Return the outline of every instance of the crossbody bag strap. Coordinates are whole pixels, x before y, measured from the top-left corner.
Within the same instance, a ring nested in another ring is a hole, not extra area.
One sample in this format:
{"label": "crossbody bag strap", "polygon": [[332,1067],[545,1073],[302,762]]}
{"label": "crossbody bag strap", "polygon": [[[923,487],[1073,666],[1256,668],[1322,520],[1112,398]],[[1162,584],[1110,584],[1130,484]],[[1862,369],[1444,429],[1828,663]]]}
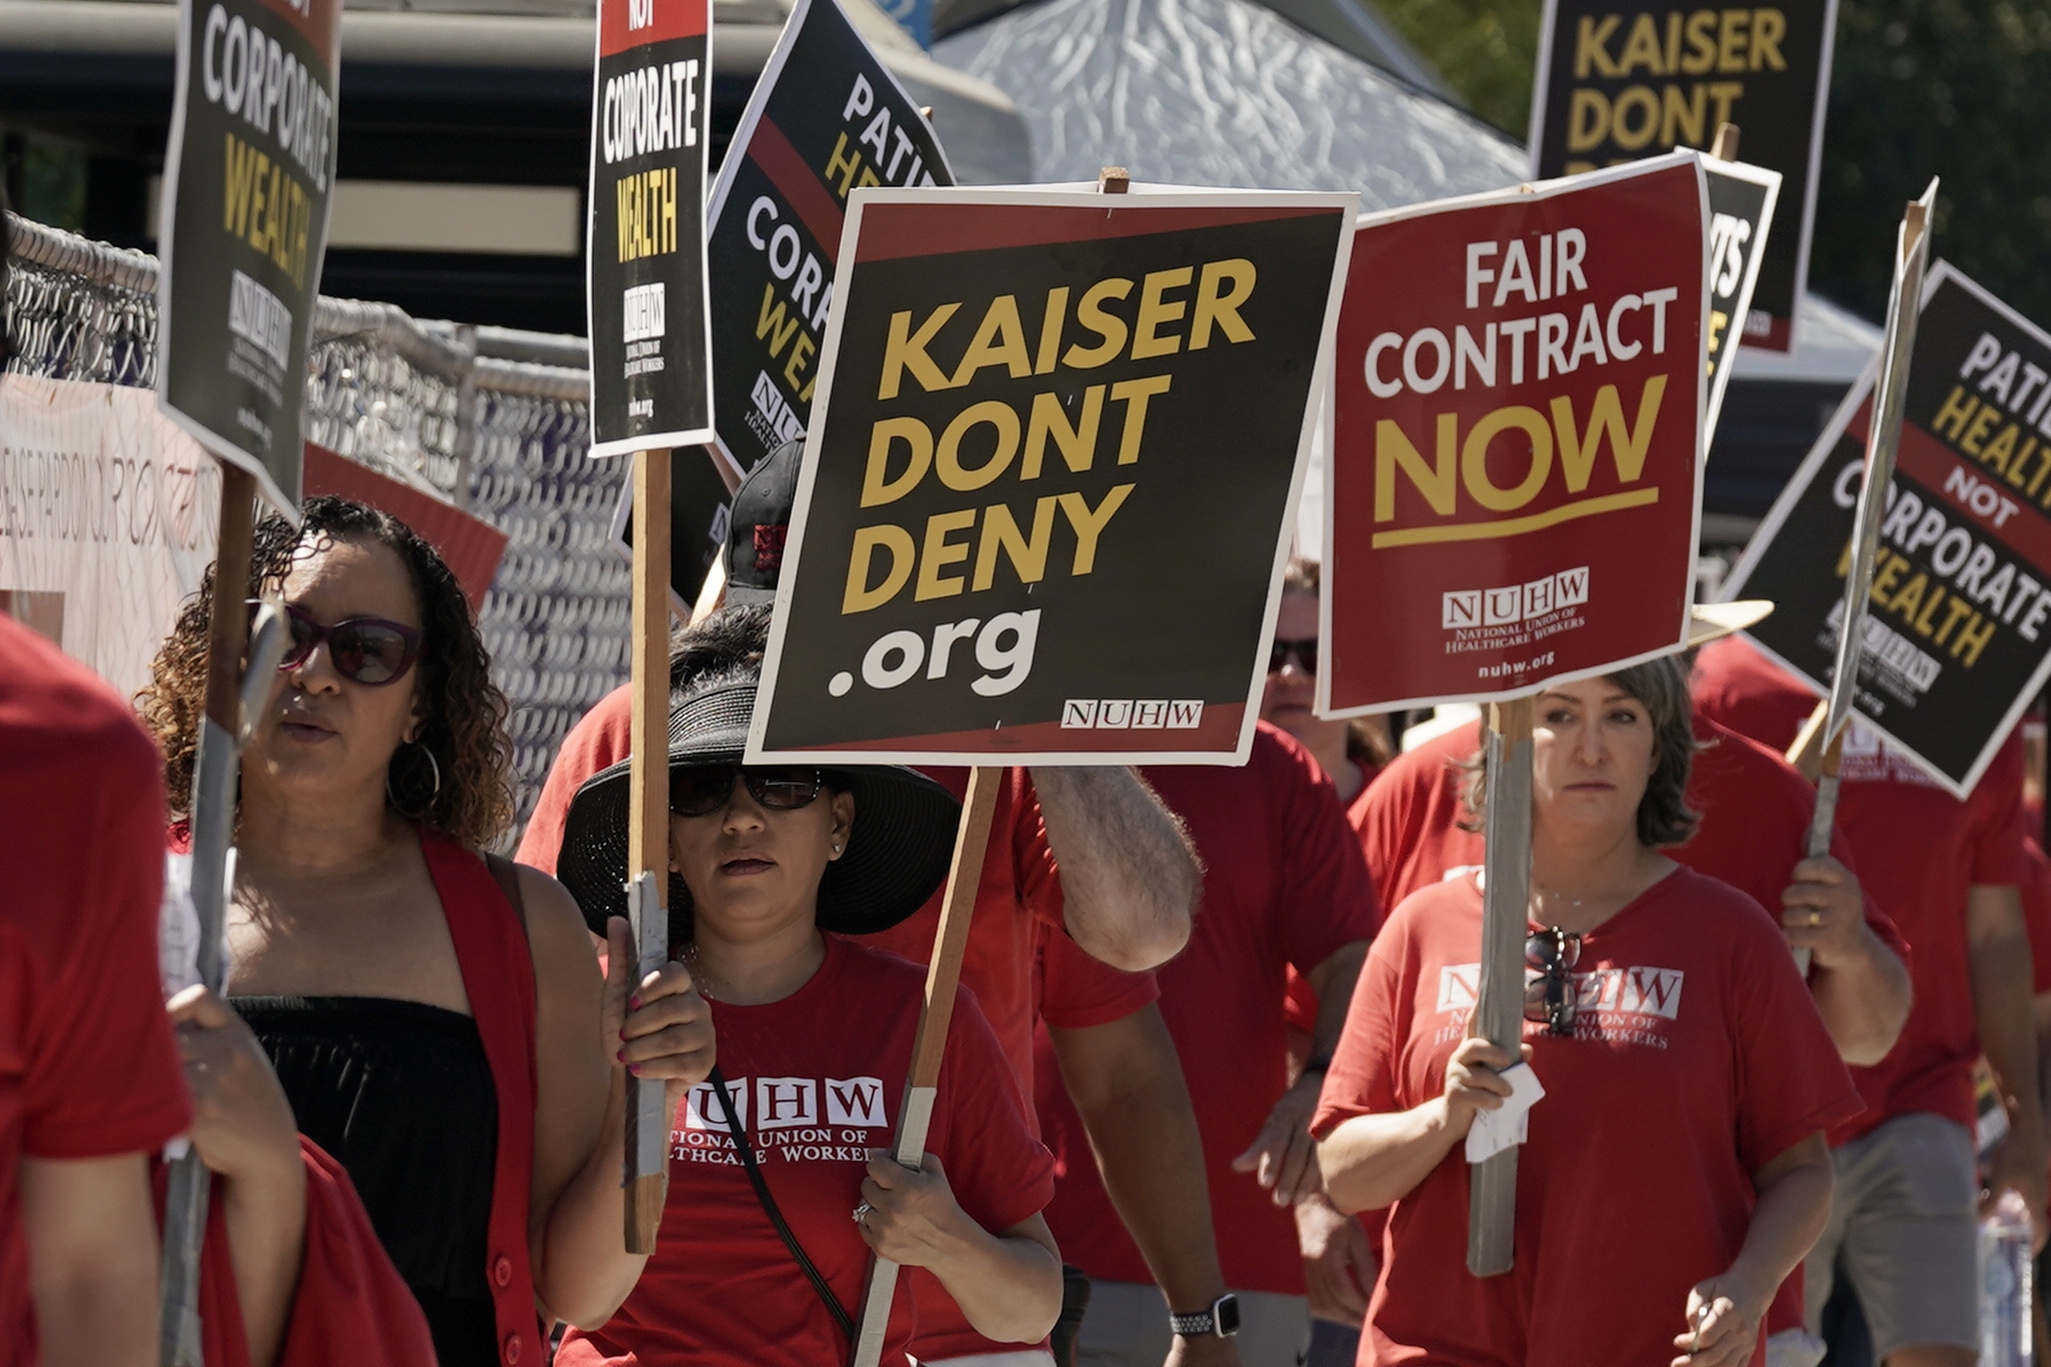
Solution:
{"label": "crossbody bag strap", "polygon": [[782,1215],[761,1171],[753,1149],[731,1103],[725,1078],[716,1064],[709,1078],[719,1099],[728,1129],[741,1155],[742,1161],[757,1198],[782,1241],[800,1267],[845,1337],[853,1343],[854,1323],[848,1312],[838,1301],[827,1282],[799,1243]]}

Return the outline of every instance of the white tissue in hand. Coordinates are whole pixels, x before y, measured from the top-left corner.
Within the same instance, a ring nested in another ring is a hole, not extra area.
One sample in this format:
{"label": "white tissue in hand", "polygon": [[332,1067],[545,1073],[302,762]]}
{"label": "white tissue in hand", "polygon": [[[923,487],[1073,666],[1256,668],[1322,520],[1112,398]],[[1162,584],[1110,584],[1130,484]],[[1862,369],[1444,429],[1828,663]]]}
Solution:
{"label": "white tissue in hand", "polygon": [[1465,1141],[1465,1156],[1470,1164],[1479,1163],[1503,1150],[1525,1142],[1528,1137],[1528,1120],[1531,1107],[1545,1095],[1544,1088],[1528,1064],[1518,1063],[1499,1075],[1512,1086],[1512,1093],[1499,1109],[1478,1111]]}

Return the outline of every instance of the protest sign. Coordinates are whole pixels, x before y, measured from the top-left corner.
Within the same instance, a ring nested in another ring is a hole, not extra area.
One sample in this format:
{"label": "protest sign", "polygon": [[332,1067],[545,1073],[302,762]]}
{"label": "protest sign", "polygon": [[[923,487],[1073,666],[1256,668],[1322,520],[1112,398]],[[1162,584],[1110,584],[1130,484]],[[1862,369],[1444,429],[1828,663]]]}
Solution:
{"label": "protest sign", "polygon": [[487,522],[422,489],[393,478],[310,442],[305,445],[304,488],[307,497],[328,493],[372,506],[400,520],[437,550],[460,586],[474,614],[480,613],[508,543],[507,535]]}
{"label": "protest sign", "polygon": [[[710,446],[694,451],[682,452],[672,464],[670,593],[672,610],[680,617],[686,617],[716,559],[724,548],[732,495],[719,470],[724,459]],[[624,481],[610,531],[615,547],[631,560],[634,542],[633,509],[633,483]]]}
{"label": "protest sign", "polygon": [[929,187],[953,184],[941,149],[918,107],[832,0],[798,0],[747,104],[726,155],[707,210],[717,442],[738,478],[778,445],[804,434],[818,380],[847,198],[854,189],[867,186]]}
{"label": "protest sign", "polygon": [[1709,312],[1706,324],[1708,392],[1703,441],[1705,452],[1711,444],[1739,347],[1740,331],[1753,295],[1782,180],[1778,172],[1733,161],[1705,158],[1702,163],[1706,179],[1710,221],[1709,274]]}
{"label": "protest sign", "polygon": [[750,755],[823,762],[856,754],[871,762],[1243,762],[1251,741],[1288,538],[1351,234],[1354,195],[1215,191],[1112,196],[1055,188],[864,192],[851,200],[813,425],[808,435]]}
{"label": "protest sign", "polygon": [[[1954,794],[1965,796],[2051,672],[2051,383],[2051,337],[1942,261],[1927,278],[1909,375],[1895,473],[1880,531],[1855,699],[1857,716],[1920,762]],[[1749,633],[1766,652],[1822,693],[1831,680],[1873,389],[1871,372],[1848,397],[1769,514],[1729,581],[1727,596],[1772,597],[1778,609]]]}
{"label": "protest sign", "polygon": [[712,432],[710,342],[705,293],[705,240],[699,207],[704,201],[710,139],[711,79],[709,0],[599,0],[588,203],[587,300],[592,376],[591,416],[594,458],[703,443]]}
{"label": "protest sign", "polygon": [[326,238],[337,151],[337,61],[341,0],[180,0],[174,109],[165,166],[160,244],[157,398],[167,414],[213,453],[253,476],[267,501],[292,516],[298,500],[307,349]]}
{"label": "protest sign", "polygon": [[1782,174],[1787,198],[1799,208],[1797,221],[1772,234],[1740,341],[1745,346],[1790,352],[1795,306],[1806,286],[1837,0],[1779,0],[1757,8],[1715,9],[1614,0],[1546,0],[1529,133],[1533,175],[1551,177],[1591,170],[1679,147],[1706,148],[1722,122],[1743,126],[1747,161]]}
{"label": "protest sign", "polygon": [[1363,217],[1356,236],[1338,339],[1334,444],[1326,474],[1326,524],[1319,713],[1336,717],[1454,700],[1516,698],[1555,680],[1587,677],[1679,648],[1685,640],[1699,523],[1707,233],[1704,183],[1696,153],[1677,153],[1536,188],[1465,198]]}

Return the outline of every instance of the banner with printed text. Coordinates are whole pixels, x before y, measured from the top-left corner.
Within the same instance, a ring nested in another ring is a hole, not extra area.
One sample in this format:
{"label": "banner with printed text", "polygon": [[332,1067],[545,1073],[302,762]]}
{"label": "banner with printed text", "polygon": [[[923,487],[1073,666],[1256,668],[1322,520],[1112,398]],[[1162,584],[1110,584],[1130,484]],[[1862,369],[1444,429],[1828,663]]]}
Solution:
{"label": "banner with printed text", "polygon": [[168,415],[210,451],[254,474],[266,500],[294,517],[299,496],[307,350],[325,246],[337,155],[337,65],[341,0],[180,0],[174,109],[165,169],[159,242],[158,401]]}
{"label": "banner with printed text", "polygon": [[1528,694],[1551,680],[1584,677],[1681,648],[1691,601],[1700,500],[1708,236],[1705,185],[1696,154],[1679,153],[1518,192],[1485,195],[1363,217],[1356,235],[1338,336],[1334,444],[1327,468],[1319,713],[1330,716]]}
{"label": "banner with printed text", "polygon": [[222,467],[159,409],[149,391],[123,386],[8,374],[0,377],[0,611],[41,632],[129,697],[149,680],[151,661],[216,552]]}
{"label": "banner with printed text", "polygon": [[801,472],[749,760],[1005,763],[1243,762],[1251,743],[1285,556],[1329,352],[1357,198],[1350,194],[1190,192],[1100,195],[1076,187],[998,190],[860,190],[851,199],[819,388]]}
{"label": "banner with printed text", "polygon": [[592,457],[699,444],[710,439],[713,423],[704,221],[700,211],[707,181],[711,103],[710,0],[599,0],[587,222],[587,306],[592,368]]}
{"label": "banner with printed text", "polygon": [[1739,125],[1744,161],[1782,174],[1787,224],[1772,235],[1740,338],[1741,345],[1781,352],[1792,350],[1795,307],[1806,286],[1836,14],[1836,0],[1780,0],[1758,7],[1715,9],[1633,0],[1546,0],[1530,127],[1532,174],[1550,178],[1610,166],[1677,148],[1708,149],[1723,121]]}
{"label": "banner with printed text", "polygon": [[[2024,709],[2051,677],[2051,337],[1942,261],[1928,277],[1915,341],[1895,475],[1881,529],[1855,704],[1858,715],[1925,765],[1957,796],[1969,792]],[[1726,597],[1771,597],[1777,611],[1749,633],[1761,647],[1821,692],[1832,679],[1855,505],[1861,487],[1873,381],[1870,374],[1852,391],[1765,520],[1726,586]]]}
{"label": "banner with printed text", "polygon": [[798,0],[750,99],[726,155],[707,211],[718,446],[740,476],[774,448],[804,432],[814,399],[847,200],[853,189],[872,186],[929,187],[953,184],[941,147],[913,101],[833,0]]}

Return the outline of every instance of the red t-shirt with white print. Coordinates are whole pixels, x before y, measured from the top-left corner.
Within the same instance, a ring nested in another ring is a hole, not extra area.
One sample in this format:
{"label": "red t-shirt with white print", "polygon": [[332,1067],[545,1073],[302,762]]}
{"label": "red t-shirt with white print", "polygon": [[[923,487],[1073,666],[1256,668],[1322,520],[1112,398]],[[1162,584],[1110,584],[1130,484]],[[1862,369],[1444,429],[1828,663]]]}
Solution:
{"label": "red t-shirt with white print", "polygon": [[[1541,1023],[1524,1027],[1546,1095],[1532,1110],[1519,1158],[1514,1272],[1481,1280],[1465,1272],[1470,1170],[1460,1145],[1391,1209],[1383,1268],[1370,1305],[1361,1364],[1428,1362],[1456,1367],[1573,1367],[1670,1362],[1691,1287],[1726,1270],[1738,1255],[1755,1201],[1751,1173],[1859,1108],[1857,1095],[1775,924],[1750,897],[1680,867],[1581,940],[1577,968],[1579,1018],[1574,1038],[1550,1037]],[[1446,1063],[1465,1036],[1477,986],[1482,901],[1472,877],[1436,883],[1404,901],[1377,937],[1360,980],[1312,1129],[1321,1138],[1355,1115],[1404,1111],[1442,1095]]]}
{"label": "red t-shirt with white print", "polygon": [[[871,1253],[852,1219],[870,1149],[888,1149],[901,1107],[926,972],[896,957],[829,935],[825,960],[805,986],[779,1002],[748,1006],[711,1002],[721,1068],[770,1190],[795,1236],[849,1314],[857,1313]],[[672,1125],[669,1193],[655,1253],[628,1300],[603,1328],[568,1333],[556,1360],[564,1366],[691,1363],[695,1367],[811,1367],[845,1360],[848,1344],[760,1206],[708,1082],[694,1090]],[[1028,1128],[1022,1097],[974,997],[964,989],[956,1000],[928,1143],[963,1210],[987,1230],[1002,1232],[1044,1208],[1052,1194],[1052,1159]],[[911,1296],[899,1285],[882,1362],[903,1367],[914,1326]]]}

